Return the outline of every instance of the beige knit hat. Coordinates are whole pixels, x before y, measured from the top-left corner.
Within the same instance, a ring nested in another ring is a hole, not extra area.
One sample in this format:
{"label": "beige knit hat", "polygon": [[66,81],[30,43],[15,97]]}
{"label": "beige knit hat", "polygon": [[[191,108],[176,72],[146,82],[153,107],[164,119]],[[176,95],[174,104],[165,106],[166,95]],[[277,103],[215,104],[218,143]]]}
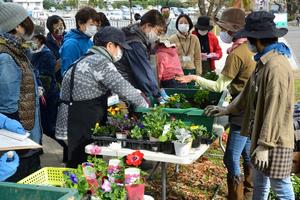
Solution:
{"label": "beige knit hat", "polygon": [[225,29],[229,31],[236,32],[243,28],[245,24],[245,12],[242,10],[238,8],[229,8],[224,11],[223,12],[221,18],[216,22],[220,27]]}
{"label": "beige knit hat", "polygon": [[14,29],[29,16],[27,12],[21,5],[14,3],[9,3],[3,2],[0,0],[0,33],[3,33],[11,31]]}

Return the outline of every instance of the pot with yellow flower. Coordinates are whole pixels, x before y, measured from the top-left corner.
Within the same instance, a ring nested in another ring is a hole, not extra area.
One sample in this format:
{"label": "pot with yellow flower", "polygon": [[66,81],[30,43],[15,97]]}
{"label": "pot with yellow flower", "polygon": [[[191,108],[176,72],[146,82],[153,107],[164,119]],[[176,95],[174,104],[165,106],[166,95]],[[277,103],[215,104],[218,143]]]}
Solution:
{"label": "pot with yellow flower", "polygon": [[189,131],[191,132],[193,138],[192,147],[192,148],[196,148],[200,147],[201,143],[202,135],[207,132],[207,128],[201,125],[192,125],[189,127]]}

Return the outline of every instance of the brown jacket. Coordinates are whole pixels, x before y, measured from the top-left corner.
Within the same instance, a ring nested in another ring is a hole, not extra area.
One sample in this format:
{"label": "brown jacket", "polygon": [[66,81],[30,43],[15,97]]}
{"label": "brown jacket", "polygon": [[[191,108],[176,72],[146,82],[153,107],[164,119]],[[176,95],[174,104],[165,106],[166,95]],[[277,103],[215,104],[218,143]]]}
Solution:
{"label": "brown jacket", "polygon": [[[179,34],[172,35],[170,38],[171,43],[175,43],[178,51],[178,56],[179,54],[181,64],[183,69],[196,69],[196,73],[197,75],[201,75],[202,74],[201,53],[200,44],[199,40],[196,35],[190,34],[186,37],[178,33]],[[183,57],[188,57],[191,59],[186,61],[185,61]]]}
{"label": "brown jacket", "polygon": [[271,51],[263,56],[262,56],[256,67],[255,71],[252,75],[245,88],[240,94],[227,108],[230,113],[240,113],[238,112],[245,109],[245,111],[241,134],[247,136],[251,136],[251,152],[259,145],[263,145],[269,147],[277,147],[294,148],[293,114],[293,110],[294,90],[292,69],[288,60],[285,56],[279,54],[273,51]]}

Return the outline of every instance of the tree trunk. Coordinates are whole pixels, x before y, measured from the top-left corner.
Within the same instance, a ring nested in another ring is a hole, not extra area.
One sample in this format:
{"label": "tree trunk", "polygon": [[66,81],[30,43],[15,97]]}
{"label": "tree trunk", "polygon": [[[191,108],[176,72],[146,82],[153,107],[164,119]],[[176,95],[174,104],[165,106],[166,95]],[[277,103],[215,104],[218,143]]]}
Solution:
{"label": "tree trunk", "polygon": [[208,16],[212,16],[214,5],[215,7],[215,0],[212,0],[208,1],[210,4],[208,8],[207,14]]}
{"label": "tree trunk", "polygon": [[200,13],[200,15],[206,15],[207,13],[206,14],[205,0],[198,0],[198,5]]}

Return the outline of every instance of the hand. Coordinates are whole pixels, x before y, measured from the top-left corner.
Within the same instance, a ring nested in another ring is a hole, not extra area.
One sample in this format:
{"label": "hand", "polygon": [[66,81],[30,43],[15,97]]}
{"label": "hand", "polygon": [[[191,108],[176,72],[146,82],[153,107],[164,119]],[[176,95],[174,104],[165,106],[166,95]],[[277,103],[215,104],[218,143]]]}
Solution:
{"label": "hand", "polygon": [[164,100],[168,100],[169,98],[169,97],[166,93],[164,89],[162,88],[161,90],[160,88],[161,96]]}
{"label": "hand", "polygon": [[197,76],[195,75],[187,75],[185,76],[180,76],[175,78],[175,80],[179,81],[181,83],[189,83],[196,80],[197,78]]}
{"label": "hand", "polygon": [[214,53],[210,53],[208,56],[209,58],[214,59],[218,59],[219,58],[218,54]]}
{"label": "hand", "polygon": [[226,108],[217,106],[209,105],[211,106],[207,106],[204,111],[205,115],[207,115],[209,117],[216,117],[220,116],[227,115],[229,114]]}
{"label": "hand", "polygon": [[7,117],[4,123],[3,128],[9,131],[10,131],[23,135],[25,135],[25,130],[21,124],[21,123],[16,120],[11,119]]}
{"label": "hand", "polygon": [[258,166],[261,170],[268,168],[268,166],[269,162],[268,164],[269,157],[268,159],[269,153],[269,148],[261,145],[258,145],[251,155],[251,157],[255,156],[254,160],[254,164]]}
{"label": "hand", "polygon": [[11,161],[8,160],[7,153],[4,154],[0,159],[0,181],[4,181],[5,180],[11,176],[16,172],[17,168],[19,165],[19,158],[15,151],[13,157]]}
{"label": "hand", "polygon": [[202,61],[207,61],[208,57],[207,53],[201,53],[201,57]]}
{"label": "hand", "polygon": [[44,88],[40,86],[38,86],[38,93],[39,97],[43,96],[44,94]]}

